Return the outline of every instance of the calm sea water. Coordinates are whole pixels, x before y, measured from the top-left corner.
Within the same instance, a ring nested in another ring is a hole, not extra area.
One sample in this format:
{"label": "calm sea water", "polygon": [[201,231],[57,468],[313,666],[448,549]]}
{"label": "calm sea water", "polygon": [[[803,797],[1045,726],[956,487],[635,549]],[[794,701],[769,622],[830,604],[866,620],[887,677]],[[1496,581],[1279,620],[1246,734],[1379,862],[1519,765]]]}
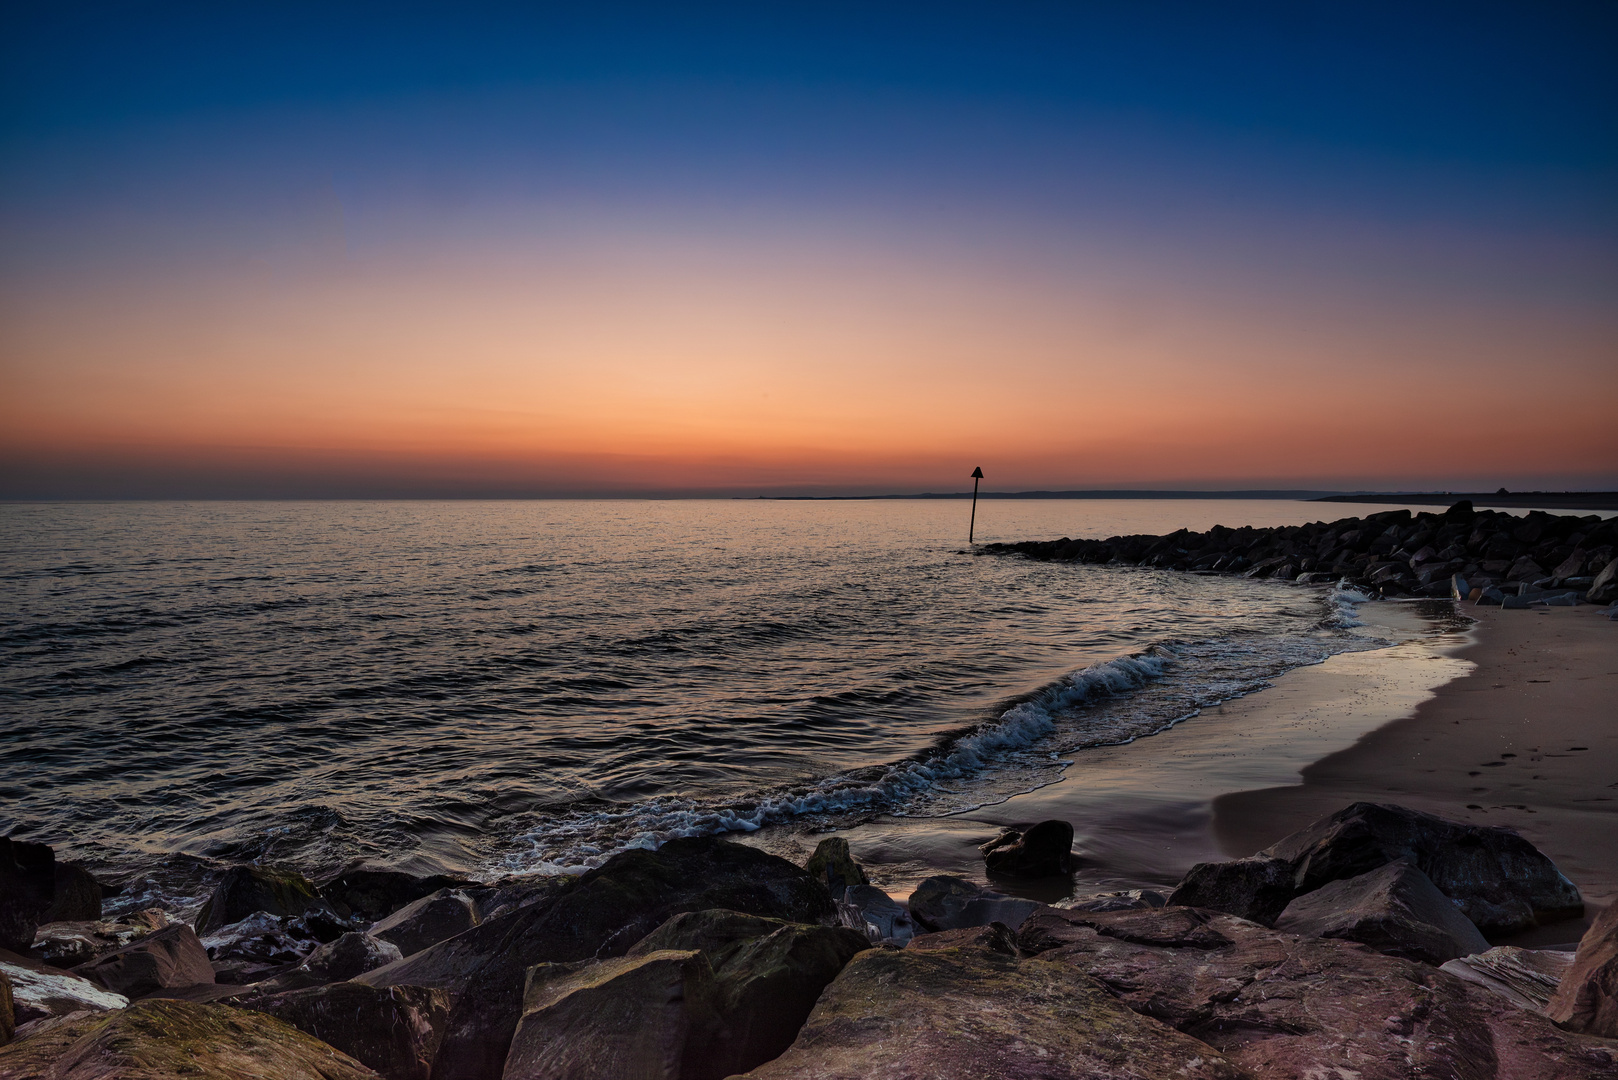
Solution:
{"label": "calm sea water", "polygon": [[[1352,611],[1327,588],[969,555],[962,502],[599,502],[5,504],[0,615],[0,829],[50,843],[111,873],[154,872],[176,900],[213,861],[271,858],[323,875],[358,860],[486,874],[595,864],[614,851],[679,835],[802,822],[825,824],[872,812],[930,817],[996,801],[1051,780],[1087,746],[1149,735],[1296,666],[1373,643],[1348,629]],[[1282,502],[1120,500],[980,503],[979,541],[1300,522],[1344,516],[1342,507]]]}

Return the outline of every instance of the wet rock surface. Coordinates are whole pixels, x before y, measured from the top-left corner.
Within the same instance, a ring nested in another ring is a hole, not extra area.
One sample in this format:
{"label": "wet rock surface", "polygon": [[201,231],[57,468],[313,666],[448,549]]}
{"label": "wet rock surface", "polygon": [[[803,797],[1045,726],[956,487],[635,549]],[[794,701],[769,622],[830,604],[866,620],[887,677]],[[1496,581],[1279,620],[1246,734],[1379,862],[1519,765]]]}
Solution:
{"label": "wet rock surface", "polygon": [[482,921],[472,900],[463,892],[444,888],[410,903],[374,925],[367,932],[371,937],[394,944],[405,957],[472,928]]}
{"label": "wet rock surface", "polygon": [[298,970],[321,982],[334,982],[348,980],[403,958],[403,952],[393,943],[378,940],[365,933],[349,932],[335,941],[320,945],[302,961]]}
{"label": "wet rock surface", "polygon": [[1402,859],[1365,874],[1328,883],[1293,900],[1274,924],[1277,929],[1306,936],[1328,937],[1360,942],[1382,953],[1437,965],[1489,949],[1488,943],[1472,922],[1409,859]]}
{"label": "wet rock surface", "polygon": [[57,861],[54,867],[54,897],[51,905],[41,916],[41,923],[100,920],[102,911],[103,891],[101,884],[84,868],[75,864]]}
{"label": "wet rock surface", "polygon": [[1076,860],[1071,851],[1074,837],[1074,829],[1070,823],[1054,819],[1037,823],[1025,832],[1009,831],[980,848],[988,875],[1009,878],[1043,878],[1058,877],[1069,873],[1075,868]]}
{"label": "wet rock surface", "polygon": [[931,932],[967,927],[984,926],[994,922],[1000,922],[1014,929],[1042,905],[1035,901],[1010,896],[986,888],[964,878],[946,875],[938,875],[924,880],[917,885],[910,899],[910,910],[913,918],[920,928]]}
{"label": "wet rock surface", "polygon": [[[1225,914],[1207,912],[1208,926],[1231,942],[1214,950],[1147,945],[1076,926],[1062,937],[1067,943],[1038,953],[1040,960],[1074,965],[1128,1007],[1208,1043],[1259,1080],[1316,1076],[1355,1076],[1365,1080],[1402,1080],[1418,1076],[1580,1080],[1618,1077],[1618,1051],[1559,1030],[1547,1019],[1428,965],[1376,953],[1354,942],[1295,936]],[[1137,918],[1166,917],[1174,908],[1137,914]],[[1018,944],[1043,946],[1025,931]]]}
{"label": "wet rock surface", "polygon": [[244,1010],[153,998],[119,1011],[80,1017],[0,1047],[0,1079],[13,1080],[36,1077],[54,1080],[168,1080],[180,1076],[195,1080],[375,1080],[377,1074],[336,1049],[272,1017]]}
{"label": "wet rock surface", "polygon": [[318,947],[321,943],[300,920],[259,911],[237,922],[219,928],[200,938],[214,969],[216,982],[244,984],[272,977],[295,967]]}
{"label": "wet rock surface", "polygon": [[943,948],[875,949],[860,953],[827,988],[788,1052],[744,1075],[757,1080],[838,1080],[874,1077],[939,1080],[993,1077],[1090,1080],[1147,1080],[1160,1077],[1236,1080],[1243,1072],[1213,1048],[1128,1009],[1071,964],[1015,959],[992,949],[967,945]]}

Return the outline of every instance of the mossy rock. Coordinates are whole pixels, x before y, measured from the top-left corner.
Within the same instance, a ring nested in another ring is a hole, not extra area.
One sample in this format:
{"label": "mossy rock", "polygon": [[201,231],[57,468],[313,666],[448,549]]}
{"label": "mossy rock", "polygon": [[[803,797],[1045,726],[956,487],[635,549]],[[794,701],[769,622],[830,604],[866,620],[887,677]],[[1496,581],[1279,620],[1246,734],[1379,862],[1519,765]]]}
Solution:
{"label": "mossy rock", "polygon": [[48,1076],[53,1080],[95,1080],[115,1076],[122,1080],[168,1080],[180,1076],[197,1080],[379,1080],[377,1074],[347,1055],[273,1017],[245,1010],[164,999],[148,999],[123,1009],[65,1023],[0,1048],[0,1078]]}
{"label": "mossy rock", "polygon": [[237,922],[259,910],[277,916],[299,916],[319,900],[316,888],[308,879],[295,871],[251,866],[236,866],[227,872],[199,913],[195,925],[197,933],[204,936],[224,926]]}
{"label": "mossy rock", "polygon": [[805,867],[806,871],[819,882],[826,886],[834,897],[841,898],[844,889],[869,884],[863,869],[853,860],[847,840],[841,837],[834,836],[821,840]]}

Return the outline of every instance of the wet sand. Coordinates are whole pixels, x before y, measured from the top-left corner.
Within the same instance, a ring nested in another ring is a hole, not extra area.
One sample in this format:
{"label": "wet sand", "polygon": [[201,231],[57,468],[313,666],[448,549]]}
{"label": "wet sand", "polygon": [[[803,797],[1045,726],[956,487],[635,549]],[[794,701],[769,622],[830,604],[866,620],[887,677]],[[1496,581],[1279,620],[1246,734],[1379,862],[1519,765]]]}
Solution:
{"label": "wet sand", "polygon": [[[1301,783],[1227,794],[1213,800],[1213,833],[1224,850],[1245,853],[1267,845],[1296,826],[1355,800],[1395,802],[1458,820],[1513,827],[1548,855],[1576,883],[1591,906],[1606,906],[1618,898],[1618,624],[1585,607],[1534,610],[1466,609],[1480,621],[1458,657],[1475,666],[1470,673],[1441,687],[1409,715],[1304,768]],[[1569,938],[1567,928],[1546,927],[1528,938]]]}
{"label": "wet sand", "polygon": [[[1551,856],[1596,908],[1612,902],[1618,889],[1618,628],[1591,607],[1517,611],[1463,609],[1478,622],[1466,627],[1439,616],[1448,605],[1372,604],[1361,609],[1369,631],[1402,644],[1340,656],[1282,675],[1271,688],[1209,710],[1156,737],[1077,754],[1061,782],[969,814],[929,820],[880,817],[840,831],[877,883],[901,899],[925,876],[944,872],[985,880],[977,846],[1001,830],[1053,817],[1073,822],[1082,865],[1070,891],[1172,886],[1194,862],[1245,856],[1356,800],[1394,802],[1461,820],[1512,826]],[[802,860],[821,836],[777,833],[748,841]],[[1067,884],[996,883],[1003,890],[1050,901],[1069,894]],[[1516,940],[1525,945],[1577,939],[1579,924],[1543,928]]]}

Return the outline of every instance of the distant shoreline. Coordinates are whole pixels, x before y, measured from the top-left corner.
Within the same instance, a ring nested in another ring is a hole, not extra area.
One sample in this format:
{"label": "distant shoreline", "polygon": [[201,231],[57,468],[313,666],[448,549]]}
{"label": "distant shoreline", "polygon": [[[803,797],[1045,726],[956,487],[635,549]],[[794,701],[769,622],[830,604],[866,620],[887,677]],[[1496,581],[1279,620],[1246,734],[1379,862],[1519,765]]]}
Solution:
{"label": "distant shoreline", "polygon": [[[1346,493],[1317,490],[1276,490],[1272,489],[1213,491],[1124,489],[1120,490],[1098,490],[982,492],[976,497],[986,500],[1035,500],[1168,499],[1271,500],[1408,505],[1429,505],[1448,506],[1465,499],[1476,506],[1506,508],[1561,509],[1618,511],[1618,492],[1507,492],[1485,493],[1449,492],[1364,492]],[[868,495],[826,495],[736,496],[737,501],[858,501],[972,499],[972,491],[957,492]]]}

